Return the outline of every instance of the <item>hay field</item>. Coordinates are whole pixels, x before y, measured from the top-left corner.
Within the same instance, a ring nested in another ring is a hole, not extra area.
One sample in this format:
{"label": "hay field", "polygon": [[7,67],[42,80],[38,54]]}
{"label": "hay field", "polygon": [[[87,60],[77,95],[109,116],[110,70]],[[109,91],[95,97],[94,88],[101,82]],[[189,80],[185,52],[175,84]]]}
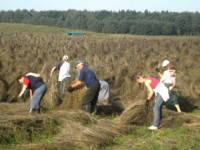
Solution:
{"label": "hay field", "polygon": [[[162,61],[166,59],[170,60],[177,69],[177,84],[175,90],[178,97],[181,108],[186,113],[178,114],[173,110],[164,110],[164,117],[161,125],[161,129],[174,129],[178,127],[183,127],[189,129],[194,129],[199,132],[200,126],[198,115],[190,115],[191,112],[198,111],[198,107],[200,92],[200,50],[200,37],[175,37],[115,35],[100,35],[90,34],[80,37],[66,37],[65,33],[61,34],[57,34],[52,31],[48,34],[42,32],[40,33],[33,30],[32,32],[24,32],[31,26],[23,26],[23,30],[12,32],[8,32],[14,30],[11,24],[3,24],[4,28],[0,33],[0,94],[2,103],[0,103],[1,118],[0,129],[0,136],[1,148],[13,149],[13,145],[19,149],[106,149],[107,146],[113,144],[116,137],[134,133],[139,128],[150,124],[152,120],[152,109],[148,112],[144,107],[144,102],[146,98],[146,91],[144,87],[137,84],[135,78],[137,72],[142,71],[148,76],[158,77],[155,71],[156,67],[161,65]],[[58,73],[54,74],[53,78],[49,78],[51,69],[66,53],[69,57],[69,61],[72,69],[71,74],[74,81],[76,74],[74,66],[76,60],[85,59],[88,66],[94,70],[99,80],[106,80],[110,85],[113,97],[120,98],[119,102],[122,104],[125,110],[120,116],[115,116],[115,112],[106,113],[106,111],[109,107],[105,106],[100,115],[89,115],[82,110],[81,101],[84,94],[84,89],[79,89],[71,94],[66,92],[63,97],[58,94],[58,86],[57,77]],[[42,102],[42,114],[33,116],[27,114],[29,106],[29,97],[25,101],[16,98],[22,87],[15,82],[15,77],[20,73],[25,74],[29,72],[40,73],[42,77],[48,86],[48,90]],[[153,106],[153,100],[150,105]],[[5,30],[5,25],[8,30]],[[170,143],[174,141],[167,141]]]}

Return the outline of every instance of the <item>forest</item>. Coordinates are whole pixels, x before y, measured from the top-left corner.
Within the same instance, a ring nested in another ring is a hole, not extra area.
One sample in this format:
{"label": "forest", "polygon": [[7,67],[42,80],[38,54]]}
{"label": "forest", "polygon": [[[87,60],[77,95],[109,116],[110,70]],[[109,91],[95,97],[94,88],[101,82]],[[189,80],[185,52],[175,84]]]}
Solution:
{"label": "forest", "polygon": [[165,11],[157,12],[151,12],[147,10],[143,12],[139,12],[132,10],[121,10],[117,12],[104,10],[98,11],[89,11],[85,10],[81,11],[75,10],[57,11],[55,10],[45,11],[25,10],[27,9],[22,10],[18,10],[0,11],[0,22],[9,23],[18,23],[38,25],[43,25],[52,26],[71,29],[78,29],[97,32],[102,33],[123,34],[144,35],[200,35],[200,12],[181,12],[181,13]]}

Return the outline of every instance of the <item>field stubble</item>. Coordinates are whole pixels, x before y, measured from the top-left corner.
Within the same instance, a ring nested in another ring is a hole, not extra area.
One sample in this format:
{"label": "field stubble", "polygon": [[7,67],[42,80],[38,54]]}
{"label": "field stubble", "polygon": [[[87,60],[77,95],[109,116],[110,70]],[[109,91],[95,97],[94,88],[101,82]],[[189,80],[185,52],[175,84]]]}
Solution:
{"label": "field stubble", "polygon": [[[169,59],[173,65],[177,67],[177,83],[175,91],[179,98],[179,102],[183,111],[190,112],[195,109],[194,105],[198,102],[200,93],[199,89],[200,75],[199,77],[200,67],[200,39],[193,37],[176,37],[114,36],[101,37],[95,36],[92,37],[88,36],[67,38],[61,35],[54,35],[15,33],[0,33],[0,95],[5,102],[0,104],[1,110],[1,130],[0,134],[2,144],[16,144],[21,143],[17,148],[36,149],[90,149],[95,148],[104,149],[106,145],[112,144],[115,137],[121,135],[125,135],[133,132],[142,125],[148,125],[152,120],[152,112],[153,100],[151,103],[151,107],[148,112],[144,106],[144,101],[146,97],[146,92],[144,87],[137,84],[135,79],[137,71],[143,71],[146,76],[158,77],[155,71],[156,67],[161,65],[161,62],[165,59]],[[51,69],[62,57],[64,54],[68,54],[72,69],[71,74],[74,81],[76,75],[74,65],[76,60],[80,60],[85,59],[88,66],[93,69],[100,80],[106,80],[110,85],[113,97],[120,97],[120,101],[126,110],[118,117],[120,121],[114,122],[102,117],[98,119],[82,111],[81,100],[85,91],[81,88],[71,94],[66,92],[64,97],[58,94],[57,72],[52,78],[49,77]],[[40,73],[48,87],[48,91],[42,102],[43,114],[30,117],[27,115],[28,103],[28,97],[24,102],[16,98],[21,88],[15,81],[15,78],[18,73],[27,73],[32,72]],[[195,116],[192,117],[185,113],[179,114],[173,111],[165,110],[163,119],[161,125],[162,129],[183,127],[199,131],[199,118]],[[31,126],[26,126],[28,130],[31,127],[32,132],[23,131],[20,138],[12,134],[7,137],[12,136],[12,140],[5,141],[6,137],[4,131],[5,127],[11,133],[19,134],[22,129],[19,124],[13,122],[30,122],[31,119]],[[32,135],[37,135],[42,130],[44,130],[43,135],[55,138],[54,142],[38,143],[33,139],[42,139],[42,137],[35,137]],[[47,118],[50,118],[50,123],[45,124]],[[45,127],[52,129],[51,131],[45,129]],[[16,140],[21,138],[21,142]]]}

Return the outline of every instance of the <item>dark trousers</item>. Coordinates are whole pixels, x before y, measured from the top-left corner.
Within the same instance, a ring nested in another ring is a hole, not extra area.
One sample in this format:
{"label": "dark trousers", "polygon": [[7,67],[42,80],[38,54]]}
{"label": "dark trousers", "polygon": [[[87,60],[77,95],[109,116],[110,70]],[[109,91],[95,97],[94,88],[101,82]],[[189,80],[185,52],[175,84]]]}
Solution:
{"label": "dark trousers", "polygon": [[83,105],[87,105],[90,104],[91,106],[95,106],[98,98],[98,96],[100,89],[100,83],[96,83],[94,84],[88,88],[88,89],[83,99]]}

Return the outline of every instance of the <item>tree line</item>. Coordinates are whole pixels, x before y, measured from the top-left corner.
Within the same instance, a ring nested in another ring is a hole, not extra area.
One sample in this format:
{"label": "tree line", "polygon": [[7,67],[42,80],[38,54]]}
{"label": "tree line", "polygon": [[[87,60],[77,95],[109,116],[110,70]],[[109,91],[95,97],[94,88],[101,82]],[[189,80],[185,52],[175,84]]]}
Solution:
{"label": "tree line", "polygon": [[129,10],[123,10],[116,12],[104,10],[98,11],[89,11],[85,10],[81,11],[74,10],[60,11],[53,10],[49,11],[41,11],[29,10],[23,9],[25,10],[19,10],[11,11],[13,10],[5,11],[0,11],[0,22],[15,23],[19,23],[41,25],[53,26],[72,29],[78,29],[99,32],[105,33],[122,34],[150,35],[200,35],[200,12],[191,13],[193,12],[180,12],[182,13],[164,11],[158,12],[150,12],[146,9],[144,12],[140,12]]}

